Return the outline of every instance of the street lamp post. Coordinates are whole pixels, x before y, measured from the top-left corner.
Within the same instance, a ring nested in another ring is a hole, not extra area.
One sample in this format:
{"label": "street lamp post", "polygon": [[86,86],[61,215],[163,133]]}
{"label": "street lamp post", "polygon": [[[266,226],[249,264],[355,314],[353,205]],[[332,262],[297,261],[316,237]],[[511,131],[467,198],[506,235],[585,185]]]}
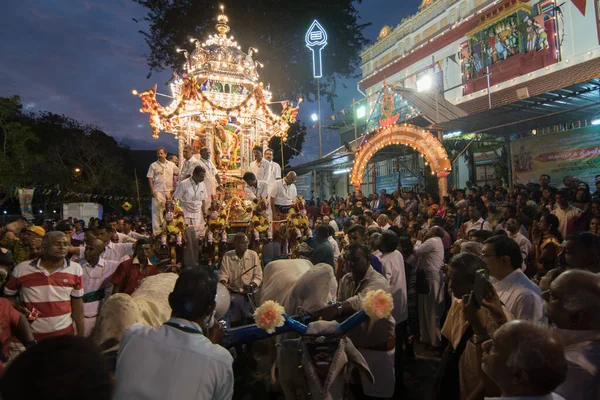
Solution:
{"label": "street lamp post", "polygon": [[313,59],[313,76],[317,81],[317,95],[318,117],[319,156],[319,158],[322,158],[322,133],[320,99],[320,79],[322,76],[322,70],[321,51],[327,44],[327,33],[317,20],[314,20],[307,32],[305,38],[306,46],[312,51]]}

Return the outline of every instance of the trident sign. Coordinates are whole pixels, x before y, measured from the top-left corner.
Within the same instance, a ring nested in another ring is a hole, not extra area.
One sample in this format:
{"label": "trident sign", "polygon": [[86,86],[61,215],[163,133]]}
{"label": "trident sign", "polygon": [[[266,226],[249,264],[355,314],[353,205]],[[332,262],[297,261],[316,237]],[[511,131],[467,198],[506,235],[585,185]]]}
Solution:
{"label": "trident sign", "polygon": [[327,45],[327,34],[323,27],[319,24],[317,20],[314,20],[307,32],[305,38],[306,46],[312,51],[313,59],[313,78],[320,78],[322,74],[321,50]]}

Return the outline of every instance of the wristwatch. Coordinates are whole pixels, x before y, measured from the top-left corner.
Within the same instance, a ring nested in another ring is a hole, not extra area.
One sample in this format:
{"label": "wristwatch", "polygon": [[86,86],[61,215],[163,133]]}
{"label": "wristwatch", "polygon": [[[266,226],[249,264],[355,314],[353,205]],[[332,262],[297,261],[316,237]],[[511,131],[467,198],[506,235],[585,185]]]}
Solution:
{"label": "wristwatch", "polygon": [[337,316],[341,316],[342,312],[342,303],[338,302],[337,302],[333,304],[337,311]]}

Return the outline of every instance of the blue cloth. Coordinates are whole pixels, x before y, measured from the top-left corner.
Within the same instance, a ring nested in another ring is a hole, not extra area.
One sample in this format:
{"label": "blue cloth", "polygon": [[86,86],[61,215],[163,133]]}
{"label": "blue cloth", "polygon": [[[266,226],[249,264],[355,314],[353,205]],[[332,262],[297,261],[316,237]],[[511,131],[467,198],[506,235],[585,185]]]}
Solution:
{"label": "blue cloth", "polygon": [[383,275],[382,263],[381,262],[377,256],[373,255],[371,255],[371,265],[375,271],[382,275]]}

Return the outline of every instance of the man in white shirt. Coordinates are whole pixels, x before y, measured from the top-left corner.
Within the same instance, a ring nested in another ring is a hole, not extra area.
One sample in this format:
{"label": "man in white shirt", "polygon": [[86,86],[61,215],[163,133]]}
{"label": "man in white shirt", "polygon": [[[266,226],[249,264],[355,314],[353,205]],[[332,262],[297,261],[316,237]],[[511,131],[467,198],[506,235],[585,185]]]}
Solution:
{"label": "man in white shirt", "polygon": [[[329,233],[328,240],[332,247],[334,256],[334,263],[337,263],[338,260],[341,256],[340,248],[338,243],[333,236],[335,233],[334,228],[330,225],[325,224],[325,222],[323,222],[323,226],[324,224],[328,229]],[[325,221],[325,216],[324,219]]]}
{"label": "man in white shirt", "polygon": [[481,230],[494,231],[490,223],[484,220],[481,216],[481,212],[476,206],[470,205],[468,208],[468,214],[471,220],[464,222],[461,232],[467,239],[469,231],[474,230]]}
{"label": "man in white shirt", "polygon": [[527,321],[511,321],[498,329],[493,335],[492,339],[476,344],[482,346],[484,353],[481,367],[483,372],[488,375],[501,391],[503,397],[486,397],[486,399],[519,400],[564,400],[563,397],[553,392],[564,380],[567,372],[567,366],[563,346],[558,336],[549,329]]}
{"label": "man in white shirt", "polygon": [[263,276],[262,271],[262,264],[260,258],[256,252],[248,249],[249,239],[244,233],[237,233],[234,238],[234,242],[235,250],[230,250],[224,254],[219,276],[219,281],[223,284],[228,287],[231,293],[231,306],[227,316],[229,326],[239,325],[242,321],[243,317],[251,317],[253,310],[249,298],[261,284]]}
{"label": "man in white shirt", "polygon": [[204,183],[210,200],[215,195],[216,191],[221,185],[221,179],[217,169],[213,163],[210,159],[210,153],[207,147],[200,148],[200,156],[196,155],[193,157],[198,161],[199,165],[203,167],[206,173]]}
{"label": "man in white shirt", "polygon": [[281,179],[282,175],[281,168],[279,164],[273,160],[273,150],[269,148],[267,148],[264,153],[264,156],[266,160],[270,163],[270,172],[269,177],[267,181],[269,184],[274,182],[278,179]]}
{"label": "man in white shirt", "polygon": [[296,177],[296,172],[290,171],[284,178],[276,181],[269,189],[270,205],[272,210],[272,214],[275,219],[283,218],[289,211],[289,208],[297,198],[297,190],[294,184]]}
{"label": "man in white shirt", "polygon": [[129,219],[125,219],[124,221],[123,228],[123,234],[124,234],[136,240],[143,238],[147,238],[147,236],[134,231],[133,229],[134,225],[133,221]]}
{"label": "man in white shirt", "polygon": [[331,220],[329,216],[323,216],[322,220],[324,225],[325,224],[326,224],[332,227],[334,231],[335,232],[339,232],[339,227],[336,222],[335,219],[331,218]]}
{"label": "man in white shirt", "polygon": [[178,167],[170,161],[166,160],[167,153],[165,147],[158,147],[157,152],[158,160],[150,165],[147,175],[149,186],[153,197],[152,202],[152,224],[153,234],[158,234],[162,232],[162,225],[164,217],[164,212],[167,200],[170,199],[174,189],[173,185],[174,181],[174,176],[178,174]]}
{"label": "man in white shirt", "polygon": [[233,359],[229,352],[217,344],[222,340],[224,333],[219,323],[215,322],[217,282],[213,275],[201,269],[187,269],[181,273],[169,298],[169,304],[172,310],[171,319],[160,327],[151,327],[136,323],[125,332],[121,341],[116,371],[116,384],[113,400],[143,399],[150,400],[178,399],[195,400],[227,400],[233,397],[234,378],[232,366]]}
{"label": "man in white shirt", "polygon": [[370,210],[365,210],[363,213],[366,223],[365,222],[365,227],[366,229],[373,228],[379,228],[379,225],[374,221],[373,216],[373,212]]}
{"label": "man in white shirt", "polygon": [[263,158],[263,154],[261,146],[255,146],[253,149],[253,154],[255,161],[252,162],[250,166],[250,172],[254,173],[258,181],[269,181],[270,177],[271,169],[271,165],[268,161]]}
{"label": "man in white shirt", "polygon": [[267,182],[263,181],[258,181],[254,173],[250,172],[246,172],[243,176],[243,180],[244,180],[246,184],[244,189],[247,199],[253,201],[259,198],[268,199],[269,195],[269,186]]}
{"label": "man in white shirt", "polygon": [[443,312],[444,291],[443,290],[443,274],[442,269],[444,257],[444,249],[443,245],[444,229],[438,226],[434,226],[429,229],[424,238],[424,242],[420,245],[416,246],[414,250],[418,260],[418,269],[423,270],[425,274],[429,290],[429,294],[419,294],[418,298],[419,318],[421,341],[434,347],[439,347],[441,344],[441,337],[440,322]]}
{"label": "man in white shirt", "polygon": [[174,195],[176,199],[180,200],[180,204],[182,208],[185,222],[188,228],[193,230],[198,238],[203,237],[205,233],[205,223],[202,212],[206,212],[210,205],[208,192],[204,184],[205,176],[206,172],[202,166],[198,165],[195,168],[191,177],[184,180],[178,185]]}
{"label": "man in white shirt", "polygon": [[515,241],[506,236],[494,236],[484,242],[481,255],[488,266],[491,276],[496,279],[494,286],[499,298],[515,318],[545,323],[547,319],[544,315],[544,305],[541,295],[541,289],[526,276],[521,270],[523,260],[519,246]]}
{"label": "man in white shirt", "polygon": [[524,273],[526,269],[526,264],[525,262],[533,252],[533,248],[531,242],[524,236],[520,232],[520,228],[521,224],[515,219],[510,218],[506,224],[506,229],[508,236],[516,242],[519,246],[521,250],[521,254],[523,259],[522,267],[521,268]]}
{"label": "man in white shirt", "polygon": [[[104,252],[99,256],[103,259],[111,261],[121,262],[133,256],[133,248],[134,242],[130,243],[113,243],[110,238],[114,231],[110,224],[102,223],[96,228],[96,237],[102,241],[105,245]],[[80,258],[84,259],[84,247],[80,247],[79,249]]]}
{"label": "man in white shirt", "polygon": [[558,229],[562,235],[563,239],[567,236],[567,224],[572,218],[581,214],[581,210],[569,204],[568,199],[568,190],[564,189],[559,191],[556,195],[556,203],[558,207],[554,209],[551,213],[557,217],[559,221],[559,225]]}
{"label": "man in white shirt", "polygon": [[179,175],[180,177],[180,182],[190,177],[193,173],[195,167],[199,164],[199,160],[194,157],[193,150],[193,146],[189,145],[185,145],[183,151],[184,162]]}
{"label": "man in white shirt", "polygon": [[103,252],[105,247],[103,242],[98,239],[93,239],[85,248],[84,258],[80,263],[83,270],[84,282],[83,308],[84,314],[84,336],[88,337],[95,326],[96,320],[105,298],[109,297],[112,293],[112,284],[110,279],[117,269],[120,262],[102,259],[100,256]]}
{"label": "man in white shirt", "polygon": [[407,286],[404,262],[402,254],[397,250],[399,239],[395,232],[389,231],[382,232],[379,248],[381,252],[380,260],[382,265],[382,271],[390,286],[394,306],[392,313],[396,323],[395,331],[396,333],[396,349],[395,366],[396,388],[401,387],[403,372],[403,339],[406,335],[406,322],[408,318],[407,290]]}
{"label": "man in white shirt", "polygon": [[382,230],[385,231],[391,228],[391,226],[389,223],[389,219],[387,215],[385,214],[380,214],[377,219],[377,223]]}

